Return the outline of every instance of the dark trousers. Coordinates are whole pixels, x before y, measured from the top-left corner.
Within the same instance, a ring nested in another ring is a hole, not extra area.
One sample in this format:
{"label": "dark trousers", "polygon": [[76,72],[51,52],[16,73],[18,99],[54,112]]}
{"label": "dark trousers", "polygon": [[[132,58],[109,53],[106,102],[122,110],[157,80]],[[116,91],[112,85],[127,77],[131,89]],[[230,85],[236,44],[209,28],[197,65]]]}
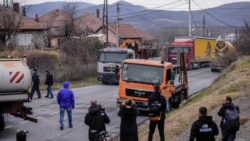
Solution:
{"label": "dark trousers", "polygon": [[40,92],[39,85],[33,85],[31,90],[30,97],[32,100],[34,92],[36,91],[39,99],[40,97],[41,99],[41,93]]}
{"label": "dark trousers", "polygon": [[222,141],[234,141],[236,136],[236,132],[229,132],[224,130],[220,130],[222,131]]}
{"label": "dark trousers", "polygon": [[158,129],[160,137],[160,141],[165,141],[164,131],[165,119],[161,119],[160,121],[150,121],[149,130],[148,141],[153,141],[153,136],[156,126],[158,126]]}

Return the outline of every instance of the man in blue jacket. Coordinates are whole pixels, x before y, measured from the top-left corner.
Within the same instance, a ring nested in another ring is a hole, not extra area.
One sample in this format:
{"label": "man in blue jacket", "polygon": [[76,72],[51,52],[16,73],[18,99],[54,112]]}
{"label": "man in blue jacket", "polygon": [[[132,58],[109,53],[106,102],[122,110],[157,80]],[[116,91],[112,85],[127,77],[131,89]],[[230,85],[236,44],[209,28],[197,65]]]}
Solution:
{"label": "man in blue jacket", "polygon": [[58,103],[60,107],[60,129],[63,130],[64,128],[64,122],[63,124],[64,119],[64,115],[65,111],[67,112],[69,124],[69,128],[72,128],[73,127],[72,122],[72,109],[74,109],[75,105],[74,93],[73,92],[69,87],[69,82],[65,81],[63,84],[63,88],[62,88],[58,91],[57,100]]}

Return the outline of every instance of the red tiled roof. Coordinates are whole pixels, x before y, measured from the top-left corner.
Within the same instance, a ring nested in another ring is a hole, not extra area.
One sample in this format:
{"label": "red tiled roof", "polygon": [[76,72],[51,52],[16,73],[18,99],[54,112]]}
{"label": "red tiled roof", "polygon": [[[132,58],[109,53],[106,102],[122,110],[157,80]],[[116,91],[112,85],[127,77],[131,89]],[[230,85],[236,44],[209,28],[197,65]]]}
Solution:
{"label": "red tiled roof", "polygon": [[67,21],[71,20],[70,19],[70,16],[66,13],[63,11],[59,9],[54,9],[56,10],[53,10],[47,13],[40,17],[39,18],[40,23],[41,23],[46,26],[49,27],[61,27],[65,25]]}
{"label": "red tiled roof", "polygon": [[98,29],[102,26],[102,20],[95,16],[95,15],[88,13],[86,13],[82,15],[75,19],[74,22],[76,30],[77,31],[81,31],[88,28],[89,29],[90,29],[95,32]]}
{"label": "red tiled roof", "polygon": [[139,30],[144,38],[144,40],[150,41],[154,41],[157,40],[154,36],[144,31]]}
{"label": "red tiled roof", "polygon": [[[143,36],[140,31],[132,26],[133,25],[127,24],[119,24],[119,36],[122,38],[142,38]],[[115,33],[117,28],[117,27],[116,23],[110,23],[109,26]]]}
{"label": "red tiled roof", "polygon": [[[20,22],[20,26],[17,28],[20,30],[42,30],[46,28],[44,27],[39,23],[38,23],[33,20],[18,13],[10,9],[0,6],[0,18],[4,17],[3,16],[2,14],[4,14],[10,16],[11,18],[15,18],[15,22]],[[1,23],[2,19],[1,21],[0,19],[0,29],[3,28],[3,23]]]}

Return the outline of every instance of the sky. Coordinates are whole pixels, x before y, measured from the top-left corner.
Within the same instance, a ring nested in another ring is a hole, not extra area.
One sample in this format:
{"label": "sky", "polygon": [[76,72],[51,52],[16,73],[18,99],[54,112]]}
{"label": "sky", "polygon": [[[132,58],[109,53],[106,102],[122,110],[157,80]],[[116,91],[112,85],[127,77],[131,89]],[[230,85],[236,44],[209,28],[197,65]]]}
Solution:
{"label": "sky", "polygon": [[[167,10],[180,11],[184,10],[187,11],[188,9],[188,0],[108,0],[108,4],[111,4],[120,1],[126,1],[132,4],[136,5],[140,5],[150,9],[156,9]],[[215,7],[225,4],[229,3],[240,2],[250,2],[250,0],[190,0],[191,1],[191,9],[194,10],[200,10]],[[104,2],[104,0],[13,0],[13,2],[18,2],[21,4],[36,4],[46,2],[64,1],[69,2],[87,2],[93,4],[103,4]]]}

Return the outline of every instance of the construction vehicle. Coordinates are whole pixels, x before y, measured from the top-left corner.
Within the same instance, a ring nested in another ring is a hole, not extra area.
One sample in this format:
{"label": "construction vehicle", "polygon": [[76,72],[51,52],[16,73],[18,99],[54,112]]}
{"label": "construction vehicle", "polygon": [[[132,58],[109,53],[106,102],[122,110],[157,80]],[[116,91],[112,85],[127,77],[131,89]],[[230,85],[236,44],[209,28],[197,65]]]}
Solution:
{"label": "construction vehicle", "polygon": [[4,130],[5,126],[5,114],[9,114],[14,116],[17,117],[22,118],[25,120],[29,120],[37,123],[37,119],[27,116],[32,114],[32,108],[28,107],[27,107],[23,104],[28,101],[29,101],[29,93],[28,91],[31,85],[31,72],[24,59],[0,59],[0,91],[0,130]]}
{"label": "construction vehicle", "polygon": [[230,63],[236,60],[236,55],[235,48],[230,42],[223,40],[218,40],[216,44],[215,51],[215,58],[211,63],[211,72],[221,72],[226,66],[230,65]]}
{"label": "construction vehicle", "polygon": [[187,73],[185,61],[184,57],[184,53],[180,53],[180,63],[181,68],[178,80],[175,80],[175,73],[173,70],[174,65],[170,62],[159,61],[155,60],[135,59],[127,59],[123,61],[120,71],[120,79],[118,91],[117,106],[119,106],[126,99],[132,99],[136,104],[138,109],[142,111],[148,111],[148,98],[154,91],[154,85],[159,85],[161,92],[165,97],[167,101],[167,109],[169,112],[173,108],[178,108],[184,99],[188,99],[188,86]]}
{"label": "construction vehicle", "polygon": [[214,52],[215,52],[216,39],[215,38],[199,37],[182,37],[178,38],[175,38],[175,41],[169,44],[168,47],[168,62],[172,62],[174,64],[178,64],[178,60],[177,59],[180,52],[184,52],[185,54],[185,58],[186,64],[188,69],[200,68],[205,66],[209,66],[211,61],[214,60],[215,56]]}
{"label": "construction vehicle", "polygon": [[97,59],[98,60],[97,65],[98,78],[97,78],[100,82],[101,80],[103,84],[114,83],[118,83],[119,81],[119,75],[118,71],[122,61],[129,58],[135,58],[135,51],[131,49],[127,48],[108,47],[99,50],[97,56],[98,56]]}

